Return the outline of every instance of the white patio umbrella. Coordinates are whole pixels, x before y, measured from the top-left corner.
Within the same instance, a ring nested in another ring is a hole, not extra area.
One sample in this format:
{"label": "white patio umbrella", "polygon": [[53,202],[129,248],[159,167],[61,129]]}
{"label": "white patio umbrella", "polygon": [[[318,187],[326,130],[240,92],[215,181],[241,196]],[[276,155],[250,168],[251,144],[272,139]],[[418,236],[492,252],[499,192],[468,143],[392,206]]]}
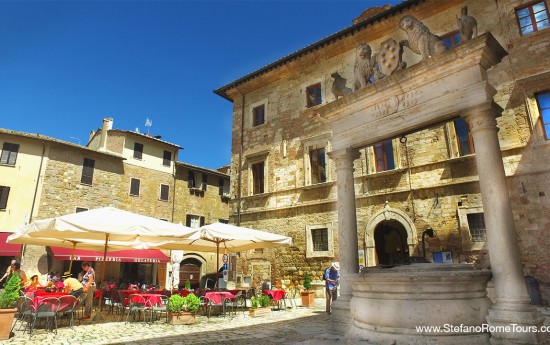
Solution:
{"label": "white patio umbrella", "polygon": [[178,287],[180,282],[179,271],[180,273],[180,264],[183,259],[184,253],[182,250],[172,250],[171,253],[171,258],[172,270],[170,290],[172,291],[173,289]]}
{"label": "white patio umbrella", "polygon": [[[108,248],[119,249],[124,247],[145,248],[185,238],[193,234],[195,230],[184,226],[180,224],[176,224],[150,217],[144,216],[110,207],[106,207],[57,217],[35,221],[18,229],[14,234],[9,236],[7,242],[12,243],[20,243],[68,247],[69,246],[90,249],[96,249],[97,242],[103,242],[104,261],[105,263]],[[105,267],[103,264],[100,281],[104,281]],[[102,319],[99,312],[94,319]]]}
{"label": "white patio umbrella", "polygon": [[164,249],[174,249],[200,251],[211,252],[216,252],[216,270],[218,269],[220,247],[226,252],[234,253],[253,249],[275,247],[292,244],[292,238],[277,234],[217,222],[215,223],[206,225],[200,228],[195,229],[195,233],[184,239],[180,239],[162,244],[153,245],[153,248]]}

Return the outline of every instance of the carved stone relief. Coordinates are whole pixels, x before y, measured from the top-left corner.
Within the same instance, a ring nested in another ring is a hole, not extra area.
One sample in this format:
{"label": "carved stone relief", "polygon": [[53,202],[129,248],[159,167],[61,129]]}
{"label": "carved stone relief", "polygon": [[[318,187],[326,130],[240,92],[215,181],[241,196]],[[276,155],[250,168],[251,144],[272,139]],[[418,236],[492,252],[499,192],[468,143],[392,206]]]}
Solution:
{"label": "carved stone relief", "polygon": [[406,68],[406,63],[402,61],[402,54],[403,52],[402,45],[395,40],[391,38],[381,42],[379,52],[375,56],[375,60],[377,64],[377,68],[375,70],[375,79],[378,80],[390,75],[394,72]]}
{"label": "carved stone relief", "polygon": [[465,42],[477,36],[477,20],[473,17],[468,15],[468,9],[466,5],[461,8],[461,16],[459,19],[457,16],[457,22],[460,34],[461,35],[460,42],[461,43]]}
{"label": "carved stone relief", "polygon": [[399,26],[407,35],[408,39],[401,41],[401,45],[409,47],[414,53],[421,55],[423,60],[441,53],[447,50],[447,46],[442,42],[440,38],[430,32],[430,30],[420,21],[412,15],[406,15],[401,18]]}
{"label": "carved stone relief", "polygon": [[334,80],[332,87],[332,92],[336,99],[337,99],[341,96],[343,96],[352,92],[351,88],[346,87],[347,79],[343,78],[338,72],[335,72],[331,74],[331,76]]}
{"label": "carved stone relief", "polygon": [[354,91],[358,90],[366,86],[372,82],[370,80],[373,74],[373,70],[375,62],[374,58],[372,55],[372,50],[370,46],[363,43],[358,45],[356,49],[356,59],[354,69]]}

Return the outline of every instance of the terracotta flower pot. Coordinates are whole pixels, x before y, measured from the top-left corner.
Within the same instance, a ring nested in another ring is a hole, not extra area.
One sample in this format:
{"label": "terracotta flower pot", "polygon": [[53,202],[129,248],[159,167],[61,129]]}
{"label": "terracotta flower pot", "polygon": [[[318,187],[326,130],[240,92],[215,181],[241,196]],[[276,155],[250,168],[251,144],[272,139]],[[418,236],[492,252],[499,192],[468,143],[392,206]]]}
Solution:
{"label": "terracotta flower pot", "polygon": [[301,291],[301,296],[302,306],[307,307],[314,305],[314,292],[312,291],[303,291],[302,293]]}
{"label": "terracotta flower pot", "polygon": [[193,312],[180,312],[176,313],[168,312],[168,314],[169,323],[175,325],[194,324],[195,322],[195,313]]}
{"label": "terracotta flower pot", "polygon": [[13,321],[15,313],[18,310],[14,308],[15,309],[0,309],[0,340],[5,340],[9,339]]}
{"label": "terracotta flower pot", "polygon": [[260,307],[258,308],[250,308],[249,311],[249,315],[252,317],[258,317],[269,314],[272,312],[271,307]]}

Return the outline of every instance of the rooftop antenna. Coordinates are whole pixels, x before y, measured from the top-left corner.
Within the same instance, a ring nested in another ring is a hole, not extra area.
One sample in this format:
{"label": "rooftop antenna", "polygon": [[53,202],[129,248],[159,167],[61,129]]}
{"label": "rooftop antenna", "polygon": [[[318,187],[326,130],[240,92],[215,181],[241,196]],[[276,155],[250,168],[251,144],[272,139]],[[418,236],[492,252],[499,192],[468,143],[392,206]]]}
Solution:
{"label": "rooftop antenna", "polygon": [[147,127],[147,133],[149,136],[149,130],[152,125],[152,120],[151,120],[148,118],[146,118],[145,126]]}

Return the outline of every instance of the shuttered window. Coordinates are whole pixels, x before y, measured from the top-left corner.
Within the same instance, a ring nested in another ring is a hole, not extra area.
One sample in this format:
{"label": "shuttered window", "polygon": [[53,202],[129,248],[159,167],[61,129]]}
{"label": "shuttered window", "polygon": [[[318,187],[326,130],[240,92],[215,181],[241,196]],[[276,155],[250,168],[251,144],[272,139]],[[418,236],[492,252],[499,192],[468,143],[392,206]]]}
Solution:
{"label": "shuttered window", "polygon": [[0,164],[15,165],[19,149],[19,144],[17,144],[5,142],[3,145],[2,152],[0,158]]}
{"label": "shuttered window", "polygon": [[193,171],[189,171],[188,174],[188,188],[195,188],[195,175]]}
{"label": "shuttered window", "polygon": [[258,126],[265,123],[265,105],[263,104],[254,108],[253,109],[253,127]]}
{"label": "shuttered window", "polygon": [[92,185],[94,172],[95,160],[87,158],[84,158],[83,165],[81,180],[81,183],[84,184],[88,185]]}
{"label": "shuttered window", "polygon": [[135,142],[134,145],[134,153],[133,157],[137,159],[142,159],[143,151],[143,144]]}
{"label": "shuttered window", "polygon": [[229,185],[229,181],[223,178],[220,178],[219,181],[219,195],[227,197],[229,196],[229,190],[230,186]]}
{"label": "shuttered window", "polygon": [[202,178],[201,189],[202,191],[206,191],[207,189],[207,185],[208,175],[206,174],[202,174]]}
{"label": "shuttered window", "polygon": [[169,197],[169,185],[161,184],[160,187],[160,200],[167,201],[168,201]]}
{"label": "shuttered window", "polygon": [[188,214],[187,216],[186,214],[186,226],[190,227],[191,228],[197,228],[202,227],[205,223],[205,217],[203,216],[192,215]]}
{"label": "shuttered window", "polygon": [[132,178],[131,181],[130,191],[130,195],[135,196],[139,196],[140,192],[140,180],[138,179]]}
{"label": "shuttered window", "polygon": [[310,155],[311,177],[311,183],[313,184],[326,182],[326,170],[325,149],[321,147],[320,149],[310,150]]}
{"label": "shuttered window", "polygon": [[265,179],[264,174],[264,163],[263,161],[258,163],[253,164],[251,168],[252,170],[252,178],[253,186],[252,191],[254,195],[264,193],[264,183]]}
{"label": "shuttered window", "polygon": [[165,166],[169,166],[171,165],[172,155],[170,151],[164,151],[163,156],[163,165]]}
{"label": "shuttered window", "polygon": [[4,186],[0,186],[0,210],[5,210],[7,207],[7,203],[10,190],[10,187]]}

